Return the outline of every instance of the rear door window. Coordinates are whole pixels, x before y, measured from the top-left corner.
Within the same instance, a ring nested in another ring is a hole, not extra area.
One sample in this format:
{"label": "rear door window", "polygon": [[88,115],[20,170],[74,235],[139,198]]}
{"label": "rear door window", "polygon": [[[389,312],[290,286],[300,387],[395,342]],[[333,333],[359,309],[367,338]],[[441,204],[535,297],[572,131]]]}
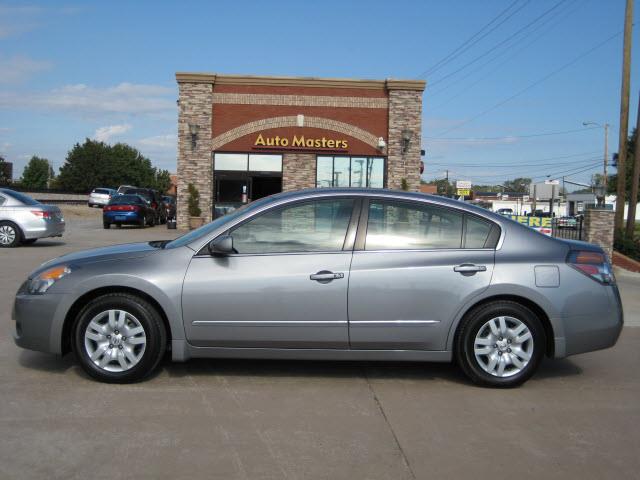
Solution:
{"label": "rear door window", "polygon": [[455,210],[424,204],[399,202],[379,200],[371,200],[369,204],[369,212],[365,246],[365,250],[400,250],[423,249],[460,249],[462,244],[462,236],[463,214]]}
{"label": "rear door window", "polygon": [[488,248],[487,243],[492,227],[492,223],[471,215],[466,215],[466,222],[465,238],[464,247],[467,248]]}

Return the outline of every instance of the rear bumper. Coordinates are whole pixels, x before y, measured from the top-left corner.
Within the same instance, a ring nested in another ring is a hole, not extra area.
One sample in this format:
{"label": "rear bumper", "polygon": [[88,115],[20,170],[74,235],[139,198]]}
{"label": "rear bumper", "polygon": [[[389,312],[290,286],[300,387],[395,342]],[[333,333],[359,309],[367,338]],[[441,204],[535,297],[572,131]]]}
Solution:
{"label": "rear bumper", "polygon": [[135,212],[103,212],[103,220],[104,222],[120,224],[136,224],[141,223],[144,217],[143,213]]}
{"label": "rear bumper", "polygon": [[33,222],[23,228],[24,239],[35,239],[53,237],[58,237],[62,236],[65,230],[65,222],[62,220],[40,220],[37,225]]}
{"label": "rear bumper", "polygon": [[617,286],[606,287],[606,296],[602,294],[602,301],[605,308],[594,314],[584,314],[570,315],[563,318],[564,338],[556,338],[556,357],[562,357],[609,348],[615,345],[621,333],[624,323],[622,305]]}

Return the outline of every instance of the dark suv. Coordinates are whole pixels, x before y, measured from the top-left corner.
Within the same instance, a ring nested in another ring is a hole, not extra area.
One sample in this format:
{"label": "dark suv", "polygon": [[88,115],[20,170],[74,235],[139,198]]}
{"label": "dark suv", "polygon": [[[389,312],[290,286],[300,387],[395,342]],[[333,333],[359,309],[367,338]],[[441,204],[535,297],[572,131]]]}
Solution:
{"label": "dark suv", "polygon": [[165,224],[167,220],[167,214],[166,209],[163,203],[162,198],[158,191],[147,188],[134,188],[127,188],[122,194],[133,194],[141,196],[155,212],[155,224]]}

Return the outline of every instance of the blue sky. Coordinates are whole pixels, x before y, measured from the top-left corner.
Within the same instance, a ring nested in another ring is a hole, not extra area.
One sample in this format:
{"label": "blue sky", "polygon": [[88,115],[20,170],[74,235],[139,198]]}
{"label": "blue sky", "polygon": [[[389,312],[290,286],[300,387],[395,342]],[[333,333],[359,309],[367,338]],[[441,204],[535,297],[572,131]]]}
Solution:
{"label": "blue sky", "polygon": [[[425,78],[423,146],[427,151],[425,179],[443,177],[447,168],[451,178],[469,179],[477,183],[498,183],[516,176],[530,176],[540,180],[549,175],[585,182],[602,167],[603,129],[582,127],[582,121],[610,122],[610,151],[617,151],[624,0],[355,1],[287,2],[158,1],[150,2],[0,2],[0,154],[13,163],[17,177],[32,154],[48,157],[56,168],[61,166],[69,148],[86,137],[133,144],[160,167],[176,171],[176,71],[369,78]],[[630,129],[636,122],[639,82],[640,45],[637,31],[633,40]],[[437,69],[432,67],[471,37],[478,41]],[[572,131],[564,134],[536,135]]]}

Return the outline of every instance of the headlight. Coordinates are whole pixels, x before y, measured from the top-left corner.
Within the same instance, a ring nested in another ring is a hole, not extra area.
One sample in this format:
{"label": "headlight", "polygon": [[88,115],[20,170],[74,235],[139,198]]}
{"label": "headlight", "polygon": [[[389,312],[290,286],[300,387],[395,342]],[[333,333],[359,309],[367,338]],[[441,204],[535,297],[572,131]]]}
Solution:
{"label": "headlight", "polygon": [[45,270],[30,280],[28,283],[27,289],[30,294],[43,294],[56,282],[68,274],[72,271],[70,267],[65,265],[61,265]]}

